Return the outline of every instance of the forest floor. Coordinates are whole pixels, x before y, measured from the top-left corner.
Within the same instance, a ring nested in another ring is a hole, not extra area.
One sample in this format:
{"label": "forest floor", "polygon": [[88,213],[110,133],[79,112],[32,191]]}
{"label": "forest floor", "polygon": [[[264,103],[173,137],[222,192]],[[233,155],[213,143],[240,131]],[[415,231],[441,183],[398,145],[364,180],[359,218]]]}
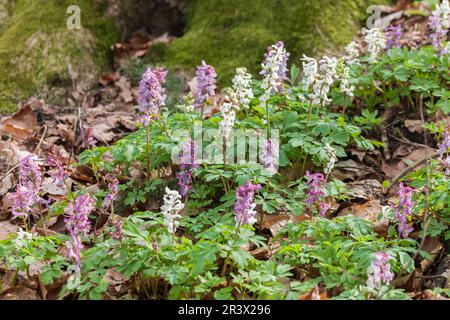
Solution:
{"label": "forest floor", "polygon": [[[41,99],[32,98],[22,102],[15,114],[0,119],[0,150],[0,195],[3,206],[0,210],[0,241],[19,230],[19,224],[10,220],[11,210],[4,196],[14,188],[18,182],[15,174],[19,160],[30,154],[34,154],[40,159],[46,159],[51,147],[55,145],[69,164],[76,164],[80,153],[87,149],[86,131],[91,130],[98,146],[109,146],[136,129],[135,107],[138,99],[138,80],[145,66],[143,60],[149,49],[155,44],[169,42],[174,39],[166,35],[156,38],[135,33],[128,41],[114,45],[114,65],[99,80],[99,86],[87,92],[72,91],[69,105],[61,106],[50,105]],[[352,215],[375,223],[383,207],[396,197],[398,189],[397,182],[411,172],[424,167],[426,160],[436,155],[437,143],[425,131],[421,114],[382,108],[378,111],[383,121],[376,133],[376,138],[385,143],[383,147],[368,151],[351,148],[346,150],[348,157],[336,163],[331,177],[343,181],[352,195],[352,200],[337,203],[334,208],[334,216]],[[431,255],[429,259],[417,259],[414,271],[397,280],[396,286],[404,288],[415,299],[446,299],[426,289],[441,287],[443,282],[450,284],[450,242],[438,237],[427,237],[420,247]],[[428,25],[427,17],[416,13],[424,8],[409,8],[398,6],[386,9],[384,20],[391,24],[401,24],[403,31],[403,43],[411,48],[420,47],[431,42],[426,32]],[[32,282],[24,276],[13,284],[11,273],[0,267],[1,288],[0,295],[1,299],[54,299],[63,284],[57,283],[44,289],[39,281]],[[289,221],[296,220],[293,216],[283,211],[264,216],[259,233],[275,235]],[[91,169],[85,166],[70,166],[68,182],[70,186],[94,188],[96,184]],[[33,232],[44,235],[50,235],[66,231],[62,217],[48,220],[44,226],[34,226]],[[43,189],[48,199],[59,201],[67,197],[67,192],[57,187],[49,176],[43,180]],[[192,84],[186,75],[180,72],[167,81],[178,95],[188,92]],[[120,274],[111,271],[110,280],[116,286],[126,282]],[[437,121],[446,121],[450,126],[450,118],[440,111],[432,117]],[[377,233],[386,235],[388,226],[382,223],[376,226]],[[252,255],[265,257],[270,253],[262,249],[253,251]],[[355,40],[364,52],[362,31]],[[313,290],[299,299],[309,299],[318,293]],[[420,239],[420,231],[414,231],[409,238]],[[390,187],[382,181],[391,181]],[[96,227],[101,228],[103,222],[99,222]],[[173,99],[172,105],[180,102]]]}

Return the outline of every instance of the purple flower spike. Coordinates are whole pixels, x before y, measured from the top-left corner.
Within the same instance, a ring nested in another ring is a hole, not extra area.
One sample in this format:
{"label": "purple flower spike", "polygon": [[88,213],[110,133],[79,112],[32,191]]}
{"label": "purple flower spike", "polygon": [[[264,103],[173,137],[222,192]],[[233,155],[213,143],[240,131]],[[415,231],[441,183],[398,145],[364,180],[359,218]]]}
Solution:
{"label": "purple flower spike", "polygon": [[8,198],[12,203],[12,218],[14,219],[18,217],[27,217],[31,212],[33,206],[39,203],[45,203],[45,201],[38,195],[41,188],[42,178],[42,173],[35,161],[37,156],[29,155],[19,161],[19,182],[14,193],[8,194]]}
{"label": "purple flower spike", "polygon": [[313,208],[313,204],[315,204],[321,208],[319,213],[321,216],[325,216],[327,212],[330,208],[329,204],[325,201],[324,201],[326,180],[324,175],[320,173],[316,173],[312,174],[308,171],[306,173],[306,177],[309,187],[306,191],[307,195],[305,202],[308,207],[308,212],[311,213]]}
{"label": "purple flower spike", "polygon": [[189,192],[192,188],[192,180],[193,170],[197,169],[199,165],[198,157],[198,145],[189,137],[183,144],[182,149],[180,153],[180,167],[182,171],[176,174],[178,181],[178,185],[180,188],[179,192],[181,196],[185,197]]}
{"label": "purple flower spike", "polygon": [[279,155],[279,146],[278,144],[275,140],[269,139],[263,143],[262,146],[261,155],[260,157],[264,165],[264,168],[270,172],[272,174],[278,173],[277,172],[277,167]]}
{"label": "purple flower spike", "polygon": [[443,45],[443,41],[446,39],[448,30],[448,1],[446,7],[442,2],[442,6],[438,6],[436,10],[432,14],[429,19],[428,25],[431,30],[431,34],[430,36],[432,40],[432,44],[437,52],[442,55],[448,53],[446,48]]}
{"label": "purple flower spike", "polygon": [[95,204],[95,200],[88,194],[84,194],[75,199],[75,201],[71,201],[65,209],[65,213],[67,216],[65,219],[66,227],[73,242],[66,241],[66,245],[68,252],[69,259],[73,258],[78,266],[81,266],[81,259],[80,252],[84,247],[81,240],[81,236],[87,236],[90,230],[90,224],[88,216],[94,208]]}
{"label": "purple flower spike", "polygon": [[24,186],[30,189],[35,189],[37,192],[40,187],[42,180],[42,173],[39,167],[35,161],[37,156],[32,155],[28,155],[22,159],[19,163],[19,183]]}
{"label": "purple flower spike", "polygon": [[118,187],[119,183],[118,179],[114,176],[110,174],[106,174],[106,181],[108,182],[108,186],[109,192],[105,197],[102,206],[103,208],[107,208],[111,206],[118,193]]}
{"label": "purple flower spike", "polygon": [[206,64],[206,62],[202,60],[202,65],[197,67],[196,73],[197,81],[197,86],[194,93],[195,102],[194,103],[195,107],[199,107],[202,105],[213,96],[215,95],[216,83],[216,79],[217,75],[213,66]]}
{"label": "purple flower spike", "polygon": [[236,201],[234,206],[236,225],[237,228],[244,224],[248,224],[253,225],[256,221],[255,215],[256,213],[254,210],[256,205],[253,201],[255,192],[261,188],[260,184],[254,185],[250,181],[246,182],[248,183],[239,187],[236,192]]}
{"label": "purple flower spike", "polygon": [[198,156],[198,145],[189,137],[183,144],[180,156],[180,167],[182,170],[193,169],[197,169],[199,165]]}
{"label": "purple flower spike", "polygon": [[398,192],[399,199],[398,206],[391,203],[391,207],[395,210],[395,217],[398,221],[398,225],[397,229],[400,234],[403,238],[407,238],[408,236],[414,229],[408,222],[408,218],[412,216],[412,210],[414,206],[414,201],[413,203],[412,198],[414,191],[414,189],[410,187],[404,186],[404,184],[400,182],[400,188]]}
{"label": "purple flower spike", "polygon": [[389,26],[385,29],[386,43],[386,50],[387,50],[394,47],[399,48],[401,47],[400,40],[402,39],[403,35],[402,29],[400,25],[397,25],[393,26]]}
{"label": "purple flower spike", "polygon": [[374,289],[380,289],[382,284],[389,284],[393,280],[395,275],[391,271],[391,266],[389,261],[390,259],[390,255],[386,253],[382,252],[378,252],[374,254],[374,258],[371,265],[368,270],[368,274],[367,287]]}
{"label": "purple flower spike", "polygon": [[450,149],[450,127],[447,127],[444,132],[442,138],[442,139],[438,146],[438,153],[441,159]]}
{"label": "purple flower spike", "polygon": [[165,80],[168,72],[160,68],[156,68],[154,69],[148,68],[143,75],[139,85],[138,91],[139,95],[138,101],[139,105],[138,109],[141,113],[141,122],[147,127],[150,121],[158,116],[160,108],[164,106],[166,97],[165,90],[162,86],[165,82]]}
{"label": "purple flower spike", "polygon": [[87,143],[90,149],[91,148],[95,147],[96,141],[95,139],[92,126],[91,127],[90,125],[86,131],[85,136]]}
{"label": "purple flower spike", "polygon": [[53,179],[53,183],[56,183],[58,187],[62,187],[64,184],[65,179],[69,176],[68,175],[64,167],[62,154],[57,150],[55,146],[53,146],[48,154],[48,157],[47,162],[50,167],[54,169],[54,170],[50,175]]}
{"label": "purple flower spike", "polygon": [[188,171],[182,171],[178,173],[176,173],[176,178],[178,179],[178,183],[177,183],[180,188],[179,192],[181,196],[185,197],[192,188],[192,174],[191,170],[186,170]]}

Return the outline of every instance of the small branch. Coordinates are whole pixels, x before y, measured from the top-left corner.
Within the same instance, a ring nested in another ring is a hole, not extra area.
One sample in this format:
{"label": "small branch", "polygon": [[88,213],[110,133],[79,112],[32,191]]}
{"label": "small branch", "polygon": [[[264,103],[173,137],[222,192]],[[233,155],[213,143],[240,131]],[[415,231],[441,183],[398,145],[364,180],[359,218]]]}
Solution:
{"label": "small branch", "polygon": [[395,177],[393,178],[389,187],[387,188],[385,193],[388,193],[392,187],[394,185],[402,178],[411,171],[416,168],[425,163],[429,160],[438,157],[438,153],[436,151],[435,153],[428,156],[414,163],[410,166],[406,168]]}
{"label": "small branch", "polygon": [[34,154],[35,152],[38,156],[40,152],[40,147],[43,142],[44,139],[46,135],[48,127],[46,126],[48,125],[44,125],[44,131],[36,148],[35,149]]}

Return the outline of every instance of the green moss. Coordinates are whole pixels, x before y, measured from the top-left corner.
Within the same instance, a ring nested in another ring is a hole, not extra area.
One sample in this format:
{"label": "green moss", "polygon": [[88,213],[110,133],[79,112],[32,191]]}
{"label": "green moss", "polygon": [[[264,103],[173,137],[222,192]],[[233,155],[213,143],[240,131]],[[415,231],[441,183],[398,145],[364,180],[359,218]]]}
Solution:
{"label": "green moss", "polygon": [[102,15],[102,9],[99,1],[84,0],[76,1],[81,10],[81,22],[82,28],[78,30],[69,30],[66,26],[66,21],[69,16],[66,12],[67,7],[74,3],[68,0],[16,0],[12,13],[6,24],[2,27],[0,35],[0,113],[10,112],[13,105],[22,99],[27,98],[31,95],[45,95],[55,87],[74,82],[80,87],[85,88],[97,79],[99,71],[109,63],[110,45],[118,39],[118,34],[112,22],[105,19]]}
{"label": "green moss", "polygon": [[380,4],[380,1],[360,0],[260,0],[256,1],[240,0],[193,0],[188,7],[187,25],[185,35],[170,46],[167,55],[168,64],[172,67],[180,67],[191,70],[203,60],[215,66],[222,83],[228,81],[233,76],[236,67],[244,66],[248,68],[254,73],[259,70],[262,57],[267,46],[279,40],[284,40],[287,49],[291,54],[291,63],[299,64],[299,60],[303,54],[316,55],[328,52],[334,53],[351,40],[360,26],[359,22],[366,16],[366,8],[373,3]]}

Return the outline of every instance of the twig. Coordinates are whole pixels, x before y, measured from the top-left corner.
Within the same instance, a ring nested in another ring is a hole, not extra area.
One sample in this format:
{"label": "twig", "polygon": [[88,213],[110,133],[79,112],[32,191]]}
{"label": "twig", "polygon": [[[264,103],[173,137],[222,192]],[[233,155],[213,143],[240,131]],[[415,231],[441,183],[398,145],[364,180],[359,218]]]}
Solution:
{"label": "twig", "polygon": [[392,187],[394,185],[409,172],[412,170],[425,163],[429,160],[434,158],[438,157],[438,153],[436,151],[435,153],[428,156],[414,163],[408,167],[406,168],[395,177],[392,180],[390,186],[386,189],[386,193],[388,193]]}
{"label": "twig", "polygon": [[0,181],[4,181],[2,180],[4,179],[16,169],[19,165],[20,164],[17,164],[14,166],[5,173],[0,179]]}
{"label": "twig", "polygon": [[35,152],[38,156],[40,152],[40,147],[46,135],[48,127],[44,123],[44,131],[36,148],[35,149],[34,154]]}
{"label": "twig", "polygon": [[[430,163],[427,159],[426,185],[425,194],[425,206],[423,218],[423,225],[421,242],[419,248],[420,251],[424,246],[427,233],[427,229],[430,221],[429,216],[429,211],[430,201],[429,196],[431,184],[431,168]],[[420,97],[420,101],[419,106],[421,118],[422,125],[424,128],[425,122],[423,106],[423,96],[421,93]],[[427,132],[428,131],[424,130],[424,142],[426,146],[428,143]],[[415,260],[418,255],[418,250],[413,258]],[[428,151],[426,148],[426,154]]]}
{"label": "twig", "polygon": [[67,170],[70,165],[71,160],[74,154],[75,144],[75,140],[77,136],[77,132],[78,126],[81,120],[81,108],[79,105],[77,112],[77,118],[74,124],[74,136],[72,142],[71,150],[69,158],[67,165]]}

